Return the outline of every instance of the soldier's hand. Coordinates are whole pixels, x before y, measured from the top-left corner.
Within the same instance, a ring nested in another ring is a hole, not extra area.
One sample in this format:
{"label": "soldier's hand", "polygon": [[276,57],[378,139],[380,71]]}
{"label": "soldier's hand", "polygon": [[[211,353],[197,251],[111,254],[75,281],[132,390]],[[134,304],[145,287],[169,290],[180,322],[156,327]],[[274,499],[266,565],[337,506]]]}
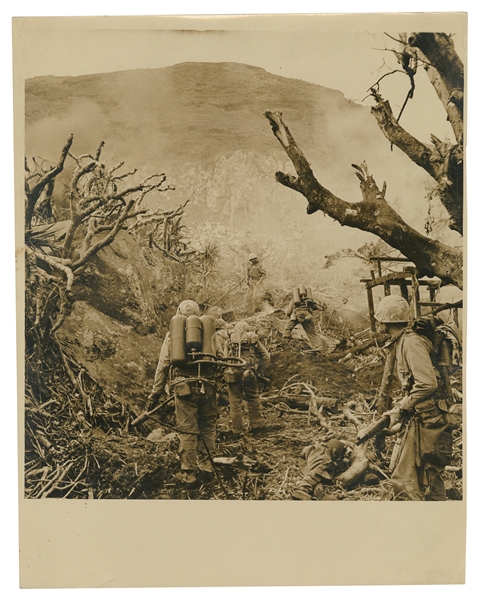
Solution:
{"label": "soldier's hand", "polygon": [[160,401],[161,394],[157,394],[153,393],[148,396],[147,402],[145,406],[145,412],[149,412],[159,404],[159,399]]}
{"label": "soldier's hand", "polygon": [[389,429],[390,429],[400,424],[401,420],[401,409],[398,405],[392,409],[384,413],[385,416],[389,416],[390,420],[390,422]]}
{"label": "soldier's hand", "polygon": [[412,412],[414,409],[414,405],[411,405],[411,399],[408,395],[402,398],[403,399],[399,402],[398,406],[402,412]]}
{"label": "soldier's hand", "polygon": [[445,322],[441,318],[433,315],[429,315],[427,316],[418,318],[413,322],[412,328],[417,334],[426,337],[432,341],[437,327]]}

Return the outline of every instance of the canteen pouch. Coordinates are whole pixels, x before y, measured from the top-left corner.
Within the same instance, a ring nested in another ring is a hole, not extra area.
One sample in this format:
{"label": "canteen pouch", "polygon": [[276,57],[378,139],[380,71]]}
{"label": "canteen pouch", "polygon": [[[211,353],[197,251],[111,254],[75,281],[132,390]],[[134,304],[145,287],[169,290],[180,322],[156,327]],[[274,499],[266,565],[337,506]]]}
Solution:
{"label": "canteen pouch", "polygon": [[414,408],[415,412],[418,416],[420,422],[426,426],[432,427],[437,426],[443,425],[445,421],[436,404],[433,399],[427,399],[415,405]]}
{"label": "canteen pouch", "polygon": [[235,374],[232,368],[227,368],[224,372],[224,379],[226,383],[234,383],[236,380]]}
{"label": "canteen pouch", "polygon": [[422,464],[428,463],[437,465],[442,467],[450,463],[452,459],[452,434],[448,425],[444,425],[440,427],[431,428],[423,424],[419,424],[419,435],[420,457]]}
{"label": "canteen pouch", "polygon": [[175,385],[174,390],[175,388],[175,393],[179,398],[183,398],[188,396],[191,394],[191,390],[190,385],[186,382],[179,382],[179,383]]}

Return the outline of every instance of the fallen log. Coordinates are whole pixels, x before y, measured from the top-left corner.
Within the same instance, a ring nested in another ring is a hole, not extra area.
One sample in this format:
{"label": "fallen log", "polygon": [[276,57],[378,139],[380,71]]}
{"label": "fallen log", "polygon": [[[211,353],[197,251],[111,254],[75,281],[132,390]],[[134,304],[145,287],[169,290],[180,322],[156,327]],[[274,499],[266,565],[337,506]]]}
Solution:
{"label": "fallen log", "polygon": [[[265,404],[270,403],[274,404],[281,401],[291,408],[308,411],[310,406],[310,400],[303,396],[297,395],[291,396],[279,394],[276,394],[267,396],[260,395],[260,401]],[[317,402],[318,405],[330,409],[336,408],[339,399],[330,397],[316,396]]]}
{"label": "fallen log", "polygon": [[381,346],[389,340],[391,336],[384,334],[376,335],[371,339],[361,344],[355,346],[347,350],[340,353],[333,353],[326,358],[333,360],[338,360],[338,362],[343,362],[350,359],[354,355],[363,351],[375,345]]}
{"label": "fallen log", "polygon": [[366,453],[367,451],[367,441],[359,446],[356,447],[354,453],[352,462],[349,468],[343,473],[337,477],[337,481],[342,484],[344,488],[349,489],[364,475],[369,468],[369,460]]}

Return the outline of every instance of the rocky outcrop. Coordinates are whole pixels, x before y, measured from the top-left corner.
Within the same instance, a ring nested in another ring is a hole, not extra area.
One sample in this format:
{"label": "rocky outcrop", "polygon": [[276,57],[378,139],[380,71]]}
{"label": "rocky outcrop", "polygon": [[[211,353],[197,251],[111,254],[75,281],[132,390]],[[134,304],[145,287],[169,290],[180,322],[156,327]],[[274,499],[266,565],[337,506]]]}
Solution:
{"label": "rocky outcrop", "polygon": [[158,334],[141,335],[136,332],[133,327],[120,322],[83,301],[76,301],[71,313],[58,332],[58,337],[78,363],[85,367],[93,378],[109,392],[115,395],[119,400],[131,404],[138,409],[143,408],[145,399],[150,392],[161,344],[161,338]]}
{"label": "rocky outcrop", "polygon": [[79,364],[85,367],[93,378],[109,392],[115,395],[118,399],[143,408],[146,397],[150,391],[163,337],[178,300],[178,290],[171,289],[175,267],[157,251],[153,251],[142,245],[128,232],[122,230],[111,244],[100,251],[77,278],[73,289],[75,300],[72,311],[58,332],[59,337]]}
{"label": "rocky outcrop", "polygon": [[[98,253],[88,265],[80,278],[75,288],[75,297],[80,300],[84,300],[97,310],[125,325],[131,326],[138,335],[145,335],[156,332],[158,328],[158,315],[155,306],[155,291],[157,276],[146,260],[141,245],[128,233],[124,231],[118,234],[113,243]],[[161,271],[161,263],[159,259],[156,271]]]}

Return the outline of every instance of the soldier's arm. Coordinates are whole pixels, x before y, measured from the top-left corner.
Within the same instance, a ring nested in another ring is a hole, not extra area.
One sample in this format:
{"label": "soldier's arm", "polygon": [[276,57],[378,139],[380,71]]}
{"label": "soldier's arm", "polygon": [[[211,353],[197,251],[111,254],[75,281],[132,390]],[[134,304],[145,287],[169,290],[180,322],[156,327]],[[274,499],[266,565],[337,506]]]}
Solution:
{"label": "soldier's arm", "polygon": [[269,365],[270,361],[270,354],[262,343],[258,341],[255,346],[257,356],[258,360],[258,373],[262,373],[267,366]]}
{"label": "soldier's arm", "polygon": [[170,364],[170,336],[168,332],[162,346],[155,375],[151,396],[160,397],[164,392],[167,381]]}
{"label": "soldier's arm", "polygon": [[418,403],[430,397],[438,387],[437,380],[429,353],[431,345],[425,338],[417,335],[410,335],[405,339],[403,348],[405,360],[413,377],[414,381],[413,386],[408,396],[401,401],[400,407],[406,410],[410,410]]}
{"label": "soldier's arm", "polygon": [[315,299],[312,299],[308,301],[311,302],[311,306],[312,310],[319,311],[323,311],[324,309],[324,308],[323,304],[319,301]]}
{"label": "soldier's arm", "polygon": [[285,314],[290,317],[291,317],[292,314],[294,310],[294,303],[292,299],[285,310]]}
{"label": "soldier's arm", "polygon": [[212,345],[213,353],[218,357],[223,358],[227,356],[226,348],[226,344],[227,340],[217,332],[212,336]]}

